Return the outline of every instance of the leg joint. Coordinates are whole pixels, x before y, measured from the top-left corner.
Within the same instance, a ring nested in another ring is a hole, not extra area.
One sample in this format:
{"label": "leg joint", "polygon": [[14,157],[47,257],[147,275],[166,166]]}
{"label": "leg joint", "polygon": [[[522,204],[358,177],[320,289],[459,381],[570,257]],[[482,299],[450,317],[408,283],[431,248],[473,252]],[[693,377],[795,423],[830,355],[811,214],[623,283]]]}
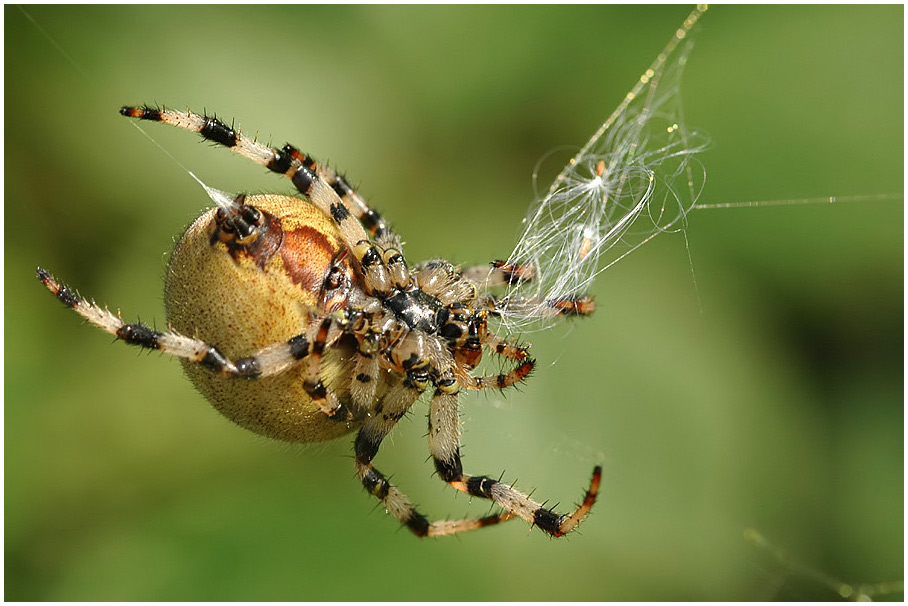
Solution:
{"label": "leg joint", "polygon": [[[148,327],[141,324],[125,324],[116,330],[116,336],[128,344],[135,345],[149,349],[160,349],[159,339],[162,334]],[[220,368],[215,369],[220,371]]]}
{"label": "leg joint", "polygon": [[486,498],[492,498],[491,492],[494,485],[499,484],[496,480],[483,476],[476,476],[470,478],[467,483],[467,492],[471,495]]}
{"label": "leg joint", "polygon": [[430,523],[426,517],[414,510],[411,510],[408,517],[403,522],[417,537],[425,537],[429,535]]}
{"label": "leg joint", "polygon": [[237,371],[237,376],[252,379],[258,378],[261,374],[261,367],[258,359],[254,357],[249,357],[247,358],[238,359],[235,363]]}
{"label": "leg joint", "polygon": [[381,443],[381,439],[375,439],[375,437],[370,435],[364,430],[360,430],[355,441],[355,455],[358,462],[367,464],[371,462],[378,452]]}
{"label": "leg joint", "polygon": [[533,513],[533,523],[541,529],[553,536],[561,536],[565,533],[561,531],[561,524],[565,517],[564,515],[560,515],[551,510],[540,508]]}
{"label": "leg joint", "polygon": [[390,485],[381,473],[370,467],[364,471],[362,478],[362,484],[368,492],[382,501],[388,496],[390,489]]}
{"label": "leg joint", "polygon": [[443,460],[436,458],[434,461],[436,470],[443,481],[449,483],[462,480],[463,472],[462,464],[458,450],[454,454],[450,460]]}

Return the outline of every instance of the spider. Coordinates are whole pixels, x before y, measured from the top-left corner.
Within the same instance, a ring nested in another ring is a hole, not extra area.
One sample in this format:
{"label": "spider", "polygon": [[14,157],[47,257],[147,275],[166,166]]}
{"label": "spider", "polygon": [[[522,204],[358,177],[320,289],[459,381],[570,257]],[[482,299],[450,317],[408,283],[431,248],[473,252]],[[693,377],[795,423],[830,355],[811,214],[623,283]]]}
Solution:
{"label": "spider", "polygon": [[[166,273],[165,290],[168,330],[163,333],[141,323],[130,323],[83,297],[40,267],[36,275],[57,299],[98,327],[129,344],[179,357],[192,383],[225,417],[254,432],[288,442],[311,442],[332,439],[357,430],[354,446],[356,472],[366,490],[418,537],[447,535],[485,527],[519,516],[554,537],[562,537],[580,525],[597,498],[602,469],[597,465],[582,503],[570,514],[559,514],[507,484],[491,477],[464,473],[459,452],[458,394],[462,390],[505,389],[527,378],[535,364],[526,346],[513,344],[495,334],[487,321],[498,312],[503,301],[488,290],[534,279],[530,267],[497,262],[464,270],[444,260],[431,260],[410,268],[401,251],[400,239],[381,216],[341,176],[289,144],[280,149],[266,146],[211,116],[147,107],[122,107],[123,116],[169,124],[194,132],[288,178],[304,198],[280,195],[231,195],[206,187],[216,206],[203,213],[177,242]],[[461,492],[493,501],[504,511],[476,519],[429,521],[372,463],[384,438],[427,389],[432,392],[429,413],[429,446],[439,478]],[[546,302],[553,316],[585,315],[593,311],[590,297],[572,297]],[[473,376],[485,349],[512,362],[510,370],[496,376]]]}

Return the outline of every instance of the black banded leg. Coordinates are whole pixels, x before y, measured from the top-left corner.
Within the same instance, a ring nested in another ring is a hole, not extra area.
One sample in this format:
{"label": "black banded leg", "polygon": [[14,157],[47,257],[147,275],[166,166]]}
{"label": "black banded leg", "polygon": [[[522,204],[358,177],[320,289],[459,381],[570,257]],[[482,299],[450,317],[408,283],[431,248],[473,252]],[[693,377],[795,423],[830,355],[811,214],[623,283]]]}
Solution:
{"label": "black banded leg", "polygon": [[459,450],[458,406],[456,393],[444,393],[440,388],[433,398],[430,409],[429,433],[430,449],[435,462],[436,469],[443,480],[455,488],[472,496],[489,499],[493,501],[511,515],[519,516],[554,537],[561,537],[575,529],[586,516],[596,500],[601,480],[601,467],[595,466],[591,483],[581,505],[571,514],[559,514],[530,498],[513,487],[486,476],[470,476],[463,473]]}
{"label": "black banded leg", "polygon": [[197,132],[206,139],[220,144],[274,172],[292,177],[291,167],[294,162],[314,170],[336,193],[371,235],[381,241],[397,242],[396,237],[381,215],[369,206],[362,196],[355,190],[343,176],[339,175],[331,168],[316,161],[289,143],[280,149],[264,145],[246,136],[232,125],[228,126],[216,117],[146,106],[142,107],[124,107],[119,111],[123,116],[144,120],[160,122]]}
{"label": "black banded leg", "polygon": [[595,302],[592,296],[578,295],[546,300],[530,297],[498,297],[490,295],[483,295],[478,302],[478,307],[486,309],[493,314],[500,314],[506,312],[512,316],[521,316],[529,318],[590,316],[595,310]]}
{"label": "black banded leg", "polygon": [[359,223],[376,241],[389,248],[400,248],[400,240],[377,210],[369,206],[359,193],[355,191],[345,178],[326,165],[319,163],[290,144],[286,144],[281,150],[270,148],[276,158],[283,158],[282,162],[267,166],[270,170],[289,176],[300,193],[311,197],[308,187],[309,176],[307,172],[300,172],[300,167],[313,174],[332,189],[341,205],[330,204],[331,213],[337,221],[341,220],[336,214],[347,212],[357,219]]}
{"label": "black banded leg", "polygon": [[410,285],[412,281],[406,261],[398,247],[384,247],[382,250],[382,259],[388,271],[391,286],[398,289],[403,289]]}
{"label": "black banded leg", "polygon": [[[395,248],[399,246],[398,240],[377,211],[371,209],[343,178],[289,144],[279,149],[262,144],[246,136],[232,125],[228,126],[215,117],[171,110],[146,107],[122,107],[120,113],[127,117],[164,123],[198,133],[207,140],[223,145],[238,154],[290,179],[299,192],[306,196],[322,211],[333,218],[348,249],[353,250],[366,278],[366,291],[388,292],[387,276],[381,276],[385,266],[368,268],[362,258],[368,254],[378,256],[378,251],[371,246],[370,233],[387,245]],[[357,252],[357,246],[364,242],[368,245]]]}
{"label": "black banded leg", "polygon": [[422,514],[417,511],[406,496],[390,483],[380,471],[373,466],[371,462],[376,455],[383,439],[406,413],[422,392],[407,381],[389,390],[376,410],[375,414],[363,426],[357,436],[355,444],[356,469],[361,481],[368,492],[380,500],[388,511],[410,530],[419,537],[439,536],[457,533],[480,528],[506,520],[511,516],[505,513],[477,519],[430,521]]}
{"label": "black banded leg", "polygon": [[415,279],[421,289],[428,294],[436,297],[444,305],[458,304],[465,301],[474,299],[477,293],[476,285],[462,274],[457,267],[445,261],[433,260],[418,264],[415,268]]}
{"label": "black banded leg", "polygon": [[514,360],[525,360],[529,359],[529,346],[524,346],[514,345],[490,331],[486,331],[480,340],[482,344],[492,350],[498,355]]}
{"label": "black banded leg", "polygon": [[528,347],[513,345],[489,331],[484,331],[479,339],[480,343],[493,351],[498,355],[519,362],[514,368],[506,373],[495,375],[476,377],[469,375],[463,379],[466,389],[504,389],[524,380],[532,373],[536,363],[534,359],[529,357],[529,351]]}
{"label": "black banded leg", "polygon": [[251,356],[232,361],[216,348],[198,339],[191,338],[172,331],[161,332],[140,323],[126,323],[118,316],[79,295],[44,269],[37,268],[37,276],[51,293],[66,306],[80,315],[90,323],[130,345],[163,352],[203,366],[214,372],[225,376],[250,379],[276,375],[286,371],[309,354],[309,346],[305,335],[296,336],[287,342],[270,345]]}
{"label": "black banded leg", "polygon": [[587,316],[592,314],[595,310],[595,303],[592,297],[584,295],[575,295],[577,296],[564,297],[556,299],[549,299],[545,301],[545,305],[550,309],[553,315],[558,316]]}
{"label": "black banded leg", "polygon": [[471,381],[463,385],[468,389],[504,389],[526,379],[535,367],[535,359],[527,358],[510,371],[502,374],[477,377],[468,376],[464,381]]}
{"label": "black banded leg", "polygon": [[359,411],[366,411],[370,409],[374,401],[379,375],[379,360],[375,354],[365,354],[357,352],[353,375],[350,387],[350,396],[353,404]]}
{"label": "black banded leg", "polygon": [[358,263],[364,279],[364,290],[369,294],[377,293],[388,294],[391,289],[391,281],[386,267],[379,251],[369,240],[360,240],[351,250]]}
{"label": "black banded leg", "polygon": [[513,487],[486,476],[463,476],[462,481],[449,483],[454,487],[473,496],[490,499],[514,514],[521,517],[556,538],[564,536],[575,529],[586,517],[596,500],[600,486],[602,470],[600,466],[596,466],[589,486],[580,505],[570,514],[560,514],[525,495]]}
{"label": "black banded leg", "polygon": [[402,382],[391,389],[376,406],[373,416],[368,419],[357,434],[354,447],[357,472],[366,490],[381,501],[387,510],[418,536],[427,536],[430,522],[415,510],[407,498],[388,482],[382,473],[373,467],[371,462],[377,454],[382,441],[420,396],[421,392],[415,387]]}
{"label": "black banded leg", "polygon": [[340,335],[339,333],[329,340],[329,332],[334,322],[330,316],[323,319],[319,325],[309,348],[307,360],[307,374],[303,386],[308,395],[324,414],[337,420],[344,421],[352,418],[351,412],[337,399],[336,395],[325,386],[321,379],[321,360],[325,349],[335,341]]}
{"label": "black banded leg", "polygon": [[364,198],[356,191],[342,175],[338,175],[329,167],[320,164],[318,171],[324,180],[329,184],[375,240],[390,248],[400,248],[400,240],[378,211],[368,205]]}
{"label": "black banded leg", "polygon": [[160,332],[141,324],[127,324],[108,310],[86,300],[39,267],[36,273],[44,284],[61,302],[81,315],[91,323],[128,344],[161,351],[196,363],[224,376],[254,379],[280,374],[306,358],[308,363],[307,376],[304,388],[317,406],[327,415],[342,420],[349,420],[351,414],[324,385],[320,379],[321,361],[324,350],[331,342],[327,337],[333,321],[329,316],[314,325],[315,335],[309,339],[306,334],[297,335],[286,342],[272,345],[260,350],[253,355],[232,361],[216,348],[200,340],[187,337],[176,332]]}
{"label": "black banded leg", "polygon": [[537,275],[534,265],[509,264],[505,261],[495,260],[488,265],[466,268],[463,272],[464,276],[485,288],[490,288],[527,283],[533,281]]}

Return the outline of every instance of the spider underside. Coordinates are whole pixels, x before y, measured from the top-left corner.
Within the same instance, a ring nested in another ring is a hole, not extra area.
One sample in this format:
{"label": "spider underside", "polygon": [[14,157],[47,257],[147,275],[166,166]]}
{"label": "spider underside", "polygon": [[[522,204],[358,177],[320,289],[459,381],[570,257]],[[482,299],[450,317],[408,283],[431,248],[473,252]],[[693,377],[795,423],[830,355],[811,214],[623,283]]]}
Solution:
{"label": "spider underside", "polygon": [[[275,195],[226,197],[192,225],[177,245],[168,268],[166,297],[170,330],[161,332],[139,323],[131,324],[83,297],[39,267],[37,276],[59,300],[95,325],[131,345],[159,350],[180,358],[191,380],[219,411],[246,428],[277,439],[302,442],[330,439],[357,429],[354,445],[356,471],[364,487],[417,536],[439,536],[475,529],[520,517],[556,538],[576,529],[595,502],[602,475],[598,465],[582,503],[571,514],[558,514],[509,485],[489,477],[464,474],[461,462],[457,396],[461,389],[504,389],[525,379],[535,366],[526,346],[512,343],[496,335],[487,323],[505,302],[489,290],[534,278],[529,267],[494,263],[464,270],[442,259],[410,267],[401,252],[400,239],[374,209],[339,175],[288,144],[279,150],[259,143],[213,117],[150,107],[123,107],[123,116],[166,123],[190,130],[288,178],[306,199]],[[493,501],[504,511],[477,519],[429,521],[372,463],[384,438],[427,389],[432,392],[429,413],[429,447],[439,477],[459,491]],[[587,296],[545,302],[553,316],[589,314],[594,306]],[[485,349],[510,361],[511,370],[495,376],[473,376]]]}

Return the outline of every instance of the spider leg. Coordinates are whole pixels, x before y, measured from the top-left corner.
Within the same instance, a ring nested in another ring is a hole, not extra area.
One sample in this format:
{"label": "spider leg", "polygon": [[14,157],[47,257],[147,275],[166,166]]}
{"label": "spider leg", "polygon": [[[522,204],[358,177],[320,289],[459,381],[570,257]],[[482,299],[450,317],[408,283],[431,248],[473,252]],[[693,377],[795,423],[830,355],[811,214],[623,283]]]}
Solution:
{"label": "spider leg", "polygon": [[442,305],[459,305],[464,302],[475,300],[477,293],[477,288],[473,280],[465,279],[457,267],[445,261],[439,260],[434,260],[418,264],[415,268],[414,280],[423,291],[437,298]]}
{"label": "spider leg", "polygon": [[341,318],[340,322],[345,331],[353,335],[357,342],[357,350],[353,353],[354,363],[353,370],[350,377],[348,390],[352,404],[356,408],[358,413],[367,414],[375,402],[377,389],[380,378],[380,356],[381,334],[380,330],[383,325],[383,316],[376,317],[371,313],[367,312],[350,314],[348,309],[348,313]]}
{"label": "spider leg", "polygon": [[524,346],[514,345],[487,329],[481,338],[482,344],[486,346],[498,355],[514,360],[524,360],[528,358],[529,346]]}
{"label": "spider leg", "polygon": [[531,358],[527,358],[510,371],[497,375],[493,375],[478,377],[467,375],[463,383],[465,388],[473,390],[486,389],[504,389],[513,385],[525,379],[531,373],[535,366],[535,360]]}
{"label": "spider leg", "polygon": [[[468,308],[451,306],[444,312],[444,323],[438,332],[446,339],[456,362],[457,377],[461,384],[469,389],[506,388],[523,380],[530,374],[535,366],[535,360],[529,357],[528,347],[511,344],[488,329],[486,318],[487,312],[472,313]],[[506,373],[495,375],[475,377],[468,372],[476,367],[482,358],[482,346],[488,347],[497,354],[518,362],[516,366]]]}
{"label": "spider leg", "polygon": [[379,359],[373,354],[365,354],[357,352],[350,388],[350,395],[352,403],[360,410],[365,411],[369,409],[374,401],[379,377]]}
{"label": "spider leg", "polygon": [[494,315],[500,315],[506,310],[511,316],[538,317],[564,317],[587,316],[595,312],[595,302],[592,296],[584,295],[578,295],[544,300],[534,297],[518,297],[514,296],[502,297],[491,295],[484,295],[478,299],[477,308],[484,309]]}
{"label": "spider leg", "polygon": [[472,496],[490,499],[511,514],[522,518],[554,537],[561,537],[575,529],[588,514],[597,497],[601,480],[601,467],[595,466],[590,485],[580,506],[571,514],[560,514],[527,496],[513,487],[486,476],[471,476],[463,473],[459,449],[458,399],[455,385],[446,389],[438,388],[431,402],[429,421],[429,442],[436,469],[443,480],[455,488]]}
{"label": "spider leg", "polygon": [[318,172],[332,187],[351,210],[367,231],[379,242],[388,247],[396,248],[400,246],[400,238],[387,223],[378,211],[370,206],[365,200],[349,183],[344,176],[338,174],[326,165],[318,165]]}
{"label": "spider leg", "polygon": [[57,280],[46,270],[37,268],[37,276],[58,300],[94,325],[128,344],[163,352],[203,366],[221,375],[252,379],[276,375],[284,372],[309,355],[311,346],[305,334],[300,334],[283,343],[278,343],[262,349],[251,356],[232,361],[215,347],[200,340],[171,331],[161,332],[140,323],[126,323],[118,316],[79,295],[65,284]]}
{"label": "spider leg", "polygon": [[346,179],[328,166],[316,161],[288,143],[281,149],[268,146],[248,137],[237,129],[222,122],[216,117],[173,110],[126,106],[119,111],[123,116],[144,120],[161,122],[198,133],[205,139],[227,147],[236,153],[277,173],[293,178],[288,171],[293,160],[314,170],[339,196],[371,235],[379,240],[398,241],[397,237],[378,211],[370,207],[363,197],[352,187]]}
{"label": "spider leg", "polygon": [[487,265],[470,267],[463,270],[463,275],[484,288],[492,288],[496,287],[521,284],[533,281],[536,275],[536,269],[531,265],[508,264],[504,261],[496,260]]}
{"label": "spider leg", "polygon": [[341,333],[338,333],[329,339],[329,332],[334,322],[331,316],[327,316],[321,322],[312,341],[306,362],[307,366],[307,372],[303,387],[307,394],[325,415],[342,419],[353,418],[349,410],[341,403],[333,392],[325,386],[321,379],[321,360],[325,349],[337,340]]}
{"label": "spider leg", "polygon": [[346,182],[332,171],[289,144],[280,150],[259,143],[214,117],[186,112],[146,107],[122,107],[120,113],[125,116],[145,120],[161,122],[196,132],[206,139],[225,146],[274,172],[282,174],[290,178],[297,190],[335,221],[346,245],[354,254],[364,277],[367,292],[389,293],[391,282],[382,255],[369,239],[370,232],[389,250],[396,249],[398,240],[378,213],[367,206],[365,202]]}
{"label": "spider leg", "polygon": [[381,472],[370,463],[376,455],[382,441],[423,392],[410,377],[389,391],[378,406],[373,416],[369,418],[360,430],[355,441],[356,468],[363,485],[369,493],[379,499],[390,513],[415,534],[420,537],[438,536],[452,534],[480,528],[508,520],[513,516],[507,512],[475,519],[430,521],[411,504],[408,498],[389,482]]}
{"label": "spider leg", "polygon": [[480,332],[480,342],[498,355],[519,362],[511,371],[494,376],[474,377],[468,374],[465,378],[461,379],[462,384],[469,389],[485,389],[489,388],[504,389],[526,379],[535,367],[535,360],[529,357],[529,346],[513,345],[484,326]]}

